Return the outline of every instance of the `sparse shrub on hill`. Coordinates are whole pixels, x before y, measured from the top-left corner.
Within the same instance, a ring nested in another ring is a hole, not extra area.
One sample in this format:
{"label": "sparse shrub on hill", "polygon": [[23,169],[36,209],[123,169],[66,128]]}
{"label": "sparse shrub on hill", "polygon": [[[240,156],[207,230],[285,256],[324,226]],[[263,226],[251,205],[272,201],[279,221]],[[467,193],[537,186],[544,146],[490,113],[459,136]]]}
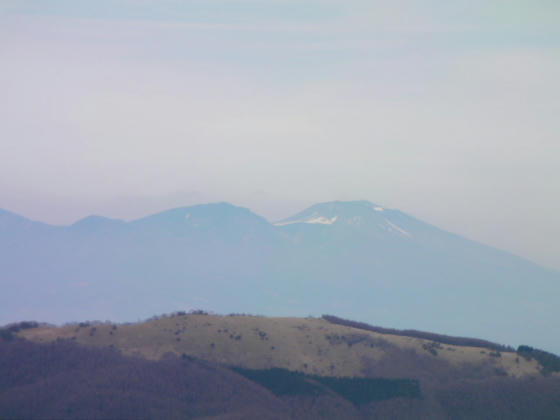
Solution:
{"label": "sparse shrub on hill", "polygon": [[189,314],[196,315],[208,315],[210,314],[206,311],[199,309],[195,309],[197,310],[193,310],[189,311]]}
{"label": "sparse shrub on hill", "polygon": [[414,330],[400,330],[375,326],[360,322],[348,320],[331,315],[323,315],[322,318],[331,323],[345,326],[384,334],[388,334],[418,338],[451,345],[462,346],[483,347],[492,350],[506,352],[512,352],[516,351],[512,347],[502,345],[485,340],[472,338],[450,336]]}
{"label": "sparse shrub on hill", "polygon": [[434,356],[438,356],[438,351],[436,350],[441,350],[443,347],[439,342],[433,341],[429,343],[423,343],[422,348]]}
{"label": "sparse shrub on hill", "polygon": [[360,344],[372,348],[374,347],[387,349],[392,346],[386,341],[374,338],[366,334],[361,333],[357,334],[345,334],[341,335],[337,334],[327,334],[323,337],[332,345],[340,345],[344,344],[350,348],[355,345]]}

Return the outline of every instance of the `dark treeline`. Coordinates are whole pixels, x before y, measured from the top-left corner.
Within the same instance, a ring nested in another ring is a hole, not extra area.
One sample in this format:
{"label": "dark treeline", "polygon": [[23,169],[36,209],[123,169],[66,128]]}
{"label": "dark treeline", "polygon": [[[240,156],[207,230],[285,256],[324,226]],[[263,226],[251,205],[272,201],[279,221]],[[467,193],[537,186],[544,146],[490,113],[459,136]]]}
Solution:
{"label": "dark treeline", "polygon": [[250,369],[238,367],[231,367],[232,370],[261,385],[269,390],[274,394],[278,396],[315,395],[321,395],[327,393],[325,387],[315,381],[311,380],[309,376],[302,373],[279,368],[263,369]]}
{"label": "dark treeline", "polygon": [[366,378],[330,377],[314,375],[309,375],[299,372],[295,372],[280,368],[264,369],[247,369],[233,366],[233,370],[269,389],[276,395],[319,395],[334,392],[343,398],[357,405],[396,398],[421,398],[419,382],[412,379]]}
{"label": "dark treeline", "polygon": [[560,372],[560,357],[554,354],[525,345],[518,346],[517,352],[522,356],[527,359],[535,359],[543,366],[542,371],[544,375],[554,372]]}
{"label": "dark treeline", "polygon": [[10,324],[0,327],[0,339],[5,340],[11,340],[15,338],[15,333],[19,332],[19,331],[27,329],[36,328],[42,325],[35,321],[23,321],[16,323]]}
{"label": "dark treeline", "polygon": [[418,338],[451,345],[464,346],[481,347],[500,352],[515,352],[513,347],[502,345],[485,340],[472,338],[450,336],[414,330],[401,330],[374,326],[360,322],[348,320],[331,315],[323,315],[322,318],[331,323],[384,334],[388,334]]}
{"label": "dark treeline", "polygon": [[392,379],[386,378],[348,378],[326,377],[314,377],[314,379],[328,387],[339,395],[357,405],[365,404],[376,401],[382,401],[397,398],[421,398],[420,386],[418,380],[403,378]]}

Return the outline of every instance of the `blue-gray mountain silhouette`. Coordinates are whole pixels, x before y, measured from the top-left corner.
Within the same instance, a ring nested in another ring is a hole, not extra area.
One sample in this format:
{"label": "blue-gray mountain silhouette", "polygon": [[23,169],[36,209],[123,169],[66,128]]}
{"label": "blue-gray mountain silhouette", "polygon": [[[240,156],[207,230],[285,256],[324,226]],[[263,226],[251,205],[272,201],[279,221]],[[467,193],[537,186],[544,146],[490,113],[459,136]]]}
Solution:
{"label": "blue-gray mountain silhouette", "polygon": [[319,315],[328,313],[394,328],[414,328],[449,334],[475,336],[513,345],[527,343],[560,353],[560,335],[556,334],[560,310],[560,273],[545,269],[527,260],[444,231],[401,212],[363,201],[319,203],[292,217],[272,223],[246,209],[225,203],[208,204],[174,209],[130,222],[91,216],[69,226],[52,226],[30,220],[0,209],[0,283],[1,287],[0,324],[25,319],[60,322],[90,319],[121,321],[132,321],[172,310],[201,308],[222,313],[238,312],[293,316]]}

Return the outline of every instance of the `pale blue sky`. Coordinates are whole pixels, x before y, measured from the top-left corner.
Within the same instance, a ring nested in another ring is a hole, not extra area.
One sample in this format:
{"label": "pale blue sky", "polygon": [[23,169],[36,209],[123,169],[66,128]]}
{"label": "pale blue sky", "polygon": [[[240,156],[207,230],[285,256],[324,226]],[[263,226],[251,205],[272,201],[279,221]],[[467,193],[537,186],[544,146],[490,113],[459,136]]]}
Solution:
{"label": "pale blue sky", "polygon": [[249,207],[270,219],[282,218],[313,202],[340,199],[366,199],[400,209],[439,226],[560,269],[560,149],[558,116],[560,112],[560,1],[294,1],[178,0],[50,1],[4,0],[0,5],[0,207],[51,223],[68,223],[94,212],[128,219],[171,206],[210,200],[226,200]]}

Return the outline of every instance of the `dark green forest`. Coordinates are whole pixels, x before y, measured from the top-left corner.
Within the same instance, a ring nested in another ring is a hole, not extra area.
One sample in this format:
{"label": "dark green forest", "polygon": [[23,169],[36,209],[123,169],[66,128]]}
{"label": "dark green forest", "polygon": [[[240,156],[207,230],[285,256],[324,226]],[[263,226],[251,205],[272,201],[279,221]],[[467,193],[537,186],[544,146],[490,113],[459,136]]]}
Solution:
{"label": "dark green forest", "polygon": [[411,379],[367,378],[343,378],[312,375],[276,368],[261,370],[248,369],[233,367],[232,369],[251,380],[260,384],[278,396],[287,395],[319,395],[333,392],[345,399],[357,405],[394,398],[420,398],[421,394],[418,381]]}

